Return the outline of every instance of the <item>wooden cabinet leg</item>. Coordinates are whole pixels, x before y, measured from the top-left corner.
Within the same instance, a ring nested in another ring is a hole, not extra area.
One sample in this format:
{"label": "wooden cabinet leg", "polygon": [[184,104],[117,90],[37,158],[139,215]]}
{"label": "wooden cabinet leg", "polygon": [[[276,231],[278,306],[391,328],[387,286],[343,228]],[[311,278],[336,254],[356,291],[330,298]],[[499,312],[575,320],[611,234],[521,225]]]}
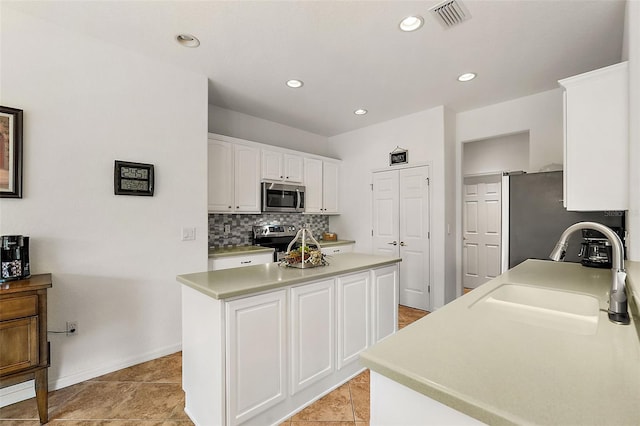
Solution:
{"label": "wooden cabinet leg", "polygon": [[48,422],[48,368],[44,368],[35,372],[35,390],[39,416],[41,425]]}

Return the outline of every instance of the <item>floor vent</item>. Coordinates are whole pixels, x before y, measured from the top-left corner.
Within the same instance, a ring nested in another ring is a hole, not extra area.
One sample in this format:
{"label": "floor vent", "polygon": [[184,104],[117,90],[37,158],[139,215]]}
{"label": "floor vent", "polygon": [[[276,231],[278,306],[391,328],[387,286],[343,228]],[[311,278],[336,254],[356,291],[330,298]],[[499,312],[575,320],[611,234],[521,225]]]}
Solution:
{"label": "floor vent", "polygon": [[447,0],[440,3],[430,9],[430,10],[441,24],[446,28],[450,28],[463,22],[471,17],[466,8],[462,3],[456,0]]}

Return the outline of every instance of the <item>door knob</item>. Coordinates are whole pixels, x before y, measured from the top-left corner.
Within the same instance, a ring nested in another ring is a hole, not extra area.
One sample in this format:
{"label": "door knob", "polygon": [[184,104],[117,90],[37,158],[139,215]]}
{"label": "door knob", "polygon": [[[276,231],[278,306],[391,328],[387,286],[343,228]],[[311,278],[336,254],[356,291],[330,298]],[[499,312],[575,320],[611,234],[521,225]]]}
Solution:
{"label": "door knob", "polygon": [[396,243],[398,242],[395,241],[391,242],[387,243],[387,244],[396,246],[398,244]]}

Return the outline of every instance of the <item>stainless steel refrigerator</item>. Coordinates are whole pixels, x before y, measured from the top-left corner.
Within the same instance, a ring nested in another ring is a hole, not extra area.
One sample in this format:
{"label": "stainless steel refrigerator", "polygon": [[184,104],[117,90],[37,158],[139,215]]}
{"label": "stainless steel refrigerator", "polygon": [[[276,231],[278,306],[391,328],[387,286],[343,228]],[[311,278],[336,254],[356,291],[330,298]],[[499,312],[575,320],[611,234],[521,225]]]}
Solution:
{"label": "stainless steel refrigerator", "polygon": [[[508,238],[503,239],[503,255],[508,256],[508,268],[512,268],[526,259],[547,259],[563,231],[569,226],[577,222],[586,221],[598,222],[611,227],[624,228],[625,215],[623,211],[611,211],[577,212],[567,211],[563,206],[563,171],[554,172],[507,174],[503,179],[503,185],[508,185],[508,227]],[[571,237],[565,261],[578,262],[582,259],[578,255],[583,240],[580,233],[576,233]]]}

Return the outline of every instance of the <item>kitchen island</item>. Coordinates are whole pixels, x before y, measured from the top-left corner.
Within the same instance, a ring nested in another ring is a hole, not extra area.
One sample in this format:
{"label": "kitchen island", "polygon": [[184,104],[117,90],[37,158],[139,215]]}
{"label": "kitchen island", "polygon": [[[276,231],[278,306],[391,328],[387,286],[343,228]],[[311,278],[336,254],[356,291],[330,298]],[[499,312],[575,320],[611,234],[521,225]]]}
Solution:
{"label": "kitchen island", "polygon": [[398,277],[398,258],[354,253],[346,253],[329,258],[329,265],[303,269],[291,268],[272,263],[238,268],[181,275],[176,278],[182,284],[183,372],[183,387],[186,397],[185,411],[196,425],[262,425],[277,424],[361,372],[364,368],[359,362],[359,354],[373,344],[397,331]]}
{"label": "kitchen island", "polygon": [[[612,272],[608,269],[587,268],[577,264],[528,260],[360,354],[363,364],[371,369],[371,425],[440,424],[512,424],[613,425],[636,424],[640,421],[640,325],[636,301],[630,300],[631,325],[618,325],[609,321],[607,311]],[[628,294],[636,294],[640,278],[639,266],[628,261]]]}

